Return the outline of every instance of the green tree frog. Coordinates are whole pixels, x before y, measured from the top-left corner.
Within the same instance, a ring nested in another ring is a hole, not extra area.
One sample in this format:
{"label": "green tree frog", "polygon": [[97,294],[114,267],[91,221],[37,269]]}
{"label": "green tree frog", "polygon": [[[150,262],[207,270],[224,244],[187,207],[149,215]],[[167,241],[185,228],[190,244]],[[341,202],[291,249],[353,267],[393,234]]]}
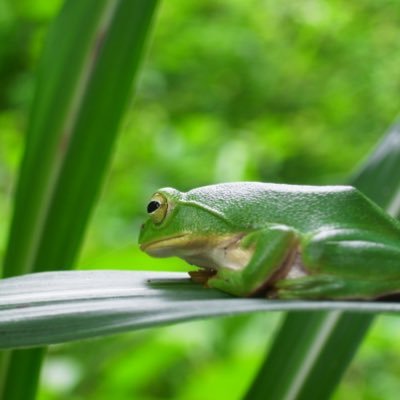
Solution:
{"label": "green tree frog", "polygon": [[388,215],[356,189],[349,186],[311,186],[272,184],[252,182],[218,184],[197,188],[185,193],[172,188],[159,189],[153,196],[147,206],[148,219],[142,226],[139,239],[140,248],[151,256],[159,257],[178,256],[200,269],[190,272],[192,280],[237,296],[265,295],[269,297],[287,299],[370,299],[393,293],[400,292],[400,222]]}

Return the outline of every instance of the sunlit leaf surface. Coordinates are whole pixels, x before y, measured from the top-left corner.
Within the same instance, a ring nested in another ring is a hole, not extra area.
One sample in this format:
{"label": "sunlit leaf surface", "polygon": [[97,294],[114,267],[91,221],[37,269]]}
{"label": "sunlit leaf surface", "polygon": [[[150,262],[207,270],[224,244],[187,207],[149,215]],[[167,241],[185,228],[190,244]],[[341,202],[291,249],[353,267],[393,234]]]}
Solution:
{"label": "sunlit leaf surface", "polygon": [[395,302],[317,301],[284,301],[261,299],[245,299],[235,298],[218,291],[205,288],[198,284],[192,283],[184,273],[147,272],[135,271],[105,271],[73,271],[38,273],[7,279],[0,281],[0,347],[5,348],[44,345],[120,332],[179,321],[191,320],[196,318],[235,314],[254,311],[282,311],[343,310],[357,312],[400,312],[400,303]]}

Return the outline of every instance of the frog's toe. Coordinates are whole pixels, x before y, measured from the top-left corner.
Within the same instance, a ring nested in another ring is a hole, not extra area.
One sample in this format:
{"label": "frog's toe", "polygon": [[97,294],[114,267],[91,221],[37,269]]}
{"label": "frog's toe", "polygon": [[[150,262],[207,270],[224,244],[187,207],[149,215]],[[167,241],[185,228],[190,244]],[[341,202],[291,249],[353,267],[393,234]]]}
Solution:
{"label": "frog's toe", "polygon": [[207,285],[208,280],[214,276],[216,275],[216,271],[211,269],[202,269],[200,270],[190,271],[188,272],[190,277],[193,282],[199,283],[205,285]]}

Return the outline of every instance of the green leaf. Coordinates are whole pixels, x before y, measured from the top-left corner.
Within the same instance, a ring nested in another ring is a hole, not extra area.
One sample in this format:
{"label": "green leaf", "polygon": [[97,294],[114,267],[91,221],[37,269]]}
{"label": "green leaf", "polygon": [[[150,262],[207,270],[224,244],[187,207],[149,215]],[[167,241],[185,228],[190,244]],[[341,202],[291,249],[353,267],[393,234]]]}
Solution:
{"label": "green leaf", "polygon": [[[336,313],[315,313],[304,315],[293,313],[288,314],[277,334],[268,356],[248,392],[246,399],[250,400],[281,399],[325,399],[329,398],[337,385],[366,333],[373,319],[373,315],[356,315],[352,313],[334,312]],[[395,125],[383,139],[354,175],[350,182],[394,216],[400,216],[400,125]],[[297,332],[295,337],[292,332]]]}
{"label": "green leaf", "polygon": [[100,189],[118,131],[119,123],[131,94],[133,81],[138,65],[156,0],[89,0],[84,2],[68,1],[50,32],[42,62],[28,131],[26,147],[16,195],[14,213],[4,265],[4,275],[8,276],[35,271],[51,270],[56,265],[61,269],[71,268],[77,254],[88,218]]}
{"label": "green leaf", "polygon": [[[186,274],[159,272],[104,270],[99,271],[65,271],[30,274],[0,281],[0,348],[9,348],[45,345],[127,331],[140,328],[201,318],[258,311],[277,311],[294,310],[299,311],[336,310],[334,315],[339,315],[341,310],[360,313],[400,312],[400,302],[314,301],[297,301],[235,298],[219,291],[205,288],[198,284],[191,282]],[[312,336],[306,335],[311,342]]]}
{"label": "green leaf", "polygon": [[[11,276],[36,271],[46,271],[54,268],[67,269],[72,267],[81,243],[85,227],[98,195],[112,152],[122,115],[131,95],[134,78],[138,67],[157,0],[91,0],[81,1],[67,0],[61,12],[50,30],[41,63],[28,129],[25,152],[20,170],[10,234],[3,269],[3,276]],[[9,400],[26,400],[33,399],[43,351],[22,351],[3,356],[1,376],[5,376],[3,388],[0,397]]]}

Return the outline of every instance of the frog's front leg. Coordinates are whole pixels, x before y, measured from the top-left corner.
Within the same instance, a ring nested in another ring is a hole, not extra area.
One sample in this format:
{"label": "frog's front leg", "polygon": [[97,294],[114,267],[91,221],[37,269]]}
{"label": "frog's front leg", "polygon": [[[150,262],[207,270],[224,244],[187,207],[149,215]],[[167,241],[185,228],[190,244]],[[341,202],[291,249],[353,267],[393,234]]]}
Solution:
{"label": "frog's front leg", "polygon": [[284,279],[276,283],[277,297],[289,299],[301,298],[312,299],[369,299],[400,292],[400,241],[383,237],[374,232],[364,230],[342,229],[323,230],[309,237],[302,245],[302,258],[304,266],[307,272],[307,276],[295,279]]}
{"label": "frog's front leg", "polygon": [[298,235],[294,230],[286,226],[276,225],[247,234],[236,244],[245,250],[250,250],[251,257],[247,264],[237,269],[221,266],[217,269],[217,273],[206,282],[208,286],[239,296],[251,296],[265,290],[286,273],[291,264],[298,247]]}

